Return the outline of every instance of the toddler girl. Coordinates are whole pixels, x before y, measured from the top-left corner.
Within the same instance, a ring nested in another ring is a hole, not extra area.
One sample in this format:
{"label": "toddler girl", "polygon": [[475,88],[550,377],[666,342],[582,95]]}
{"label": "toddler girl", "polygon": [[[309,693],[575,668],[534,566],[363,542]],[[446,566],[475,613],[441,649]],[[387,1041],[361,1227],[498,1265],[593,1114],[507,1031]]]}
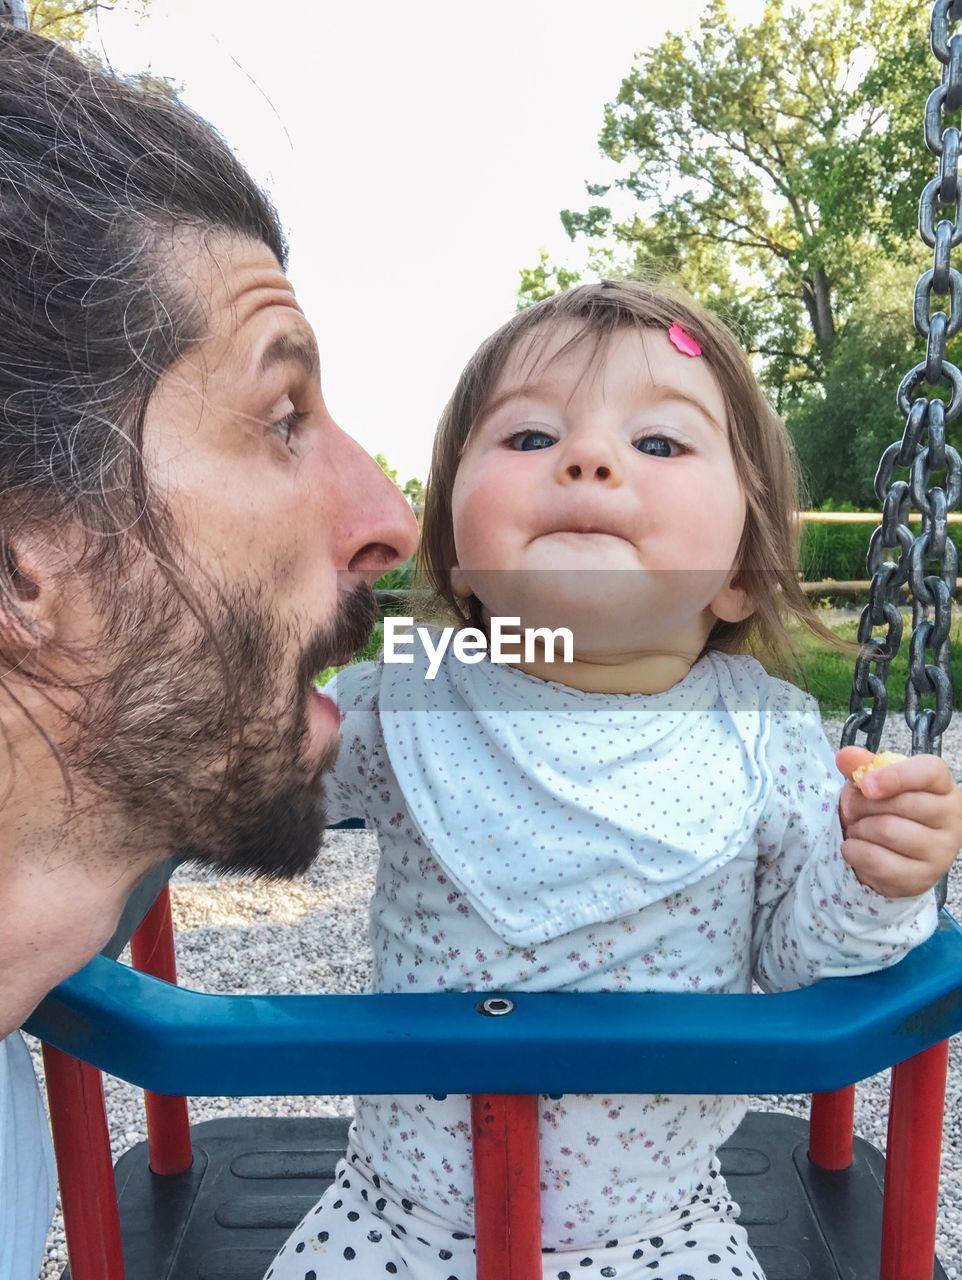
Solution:
{"label": "toddler girl", "polygon": [[[797,486],[791,446],[727,329],[688,300],[634,282],[582,286],[516,316],[481,347],[463,374],[436,436],[421,556],[438,593],[466,624],[484,629],[492,616],[572,630],[573,661],[551,663],[542,648],[511,664],[457,661],[450,646],[433,680],[417,644],[410,662],[354,665],[337,677],[343,748],[329,787],[332,819],[363,814],[378,834],[381,855],[370,919],[376,991],[519,990],[748,992],[753,977],[769,991],[891,965],[935,928],[934,886],[962,842],[962,798],[939,759],[920,756],[872,774],[863,796],[842,780],[868,753],[852,747],[832,758],[813,698],[769,674],[747,651],[773,656],[787,648],[786,616],[821,630],[799,587],[795,567]],[[743,1100],[729,1096],[572,1096],[541,1100],[541,1173],[545,1280],[614,1276],[619,1280],[762,1280],[714,1156],[744,1115]],[[277,1280],[405,1275],[412,1280],[475,1280],[469,1101],[464,1097],[360,1097],[347,1155],[330,1190],[299,1226],[266,1275]]]}

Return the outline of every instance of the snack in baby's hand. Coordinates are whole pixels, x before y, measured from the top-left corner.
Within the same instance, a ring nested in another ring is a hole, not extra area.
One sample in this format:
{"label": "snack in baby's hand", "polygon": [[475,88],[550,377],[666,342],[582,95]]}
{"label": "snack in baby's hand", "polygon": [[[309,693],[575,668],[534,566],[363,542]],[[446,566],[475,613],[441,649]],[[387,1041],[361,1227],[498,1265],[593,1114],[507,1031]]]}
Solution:
{"label": "snack in baby's hand", "polygon": [[895,752],[887,751],[875,755],[871,760],[855,769],[852,774],[852,783],[861,789],[861,784],[868,773],[882,768],[890,764],[906,759],[905,755]]}

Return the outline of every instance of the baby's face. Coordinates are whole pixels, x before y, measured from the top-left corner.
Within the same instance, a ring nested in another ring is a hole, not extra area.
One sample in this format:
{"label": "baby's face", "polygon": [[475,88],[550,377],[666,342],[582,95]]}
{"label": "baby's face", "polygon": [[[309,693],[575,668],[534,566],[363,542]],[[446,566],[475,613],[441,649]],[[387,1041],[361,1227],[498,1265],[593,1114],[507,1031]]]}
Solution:
{"label": "baby's face", "polygon": [[452,510],[457,562],[452,581],[459,594],[476,594],[492,615],[521,616],[523,625],[570,626],[581,654],[617,654],[651,648],[698,652],[717,617],[733,620],[747,612],[741,593],[729,586],[745,518],[745,501],[732,458],[723,395],[705,359],[680,353],[661,330],[619,332],[593,363],[588,342],[557,356],[576,329],[564,327],[514,351],[466,448],[454,483]]}

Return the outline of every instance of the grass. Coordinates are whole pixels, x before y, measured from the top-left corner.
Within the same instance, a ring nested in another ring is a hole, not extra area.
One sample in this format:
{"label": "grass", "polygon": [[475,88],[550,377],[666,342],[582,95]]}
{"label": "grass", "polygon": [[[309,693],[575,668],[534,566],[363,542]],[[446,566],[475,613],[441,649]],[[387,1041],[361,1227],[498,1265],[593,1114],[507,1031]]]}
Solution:
{"label": "grass", "polygon": [[[794,681],[814,695],[819,703],[823,717],[837,719],[847,717],[854,673],[854,658],[847,653],[835,651],[808,633],[798,630],[794,636],[805,679]],[[911,612],[902,610],[904,629],[899,654],[890,666],[887,682],[890,712],[903,710],[905,703],[904,691],[908,672],[908,652],[911,629]],[[951,655],[951,674],[956,708],[962,705],[962,621],[954,618],[950,634]],[[826,624],[845,641],[856,642],[858,617],[842,620],[825,617]],[[922,705],[934,706],[934,699],[925,697]],[[874,634],[884,639],[884,629],[879,627]]]}

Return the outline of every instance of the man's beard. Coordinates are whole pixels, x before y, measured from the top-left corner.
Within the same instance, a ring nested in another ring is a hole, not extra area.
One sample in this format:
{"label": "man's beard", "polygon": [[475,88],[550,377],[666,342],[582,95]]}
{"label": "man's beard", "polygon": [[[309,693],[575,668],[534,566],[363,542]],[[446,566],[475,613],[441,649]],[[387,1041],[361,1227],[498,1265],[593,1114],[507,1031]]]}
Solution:
{"label": "man's beard", "polygon": [[200,620],[168,583],[154,580],[148,589],[127,588],[122,606],[114,599],[106,643],[110,657],[107,674],[85,689],[65,763],[100,794],[92,801],[120,812],[126,842],[152,844],[222,869],[274,878],[291,877],[304,872],[316,856],[327,819],[322,774],[332,766],[339,745],[336,738],[320,758],[309,750],[309,704],[314,677],[325,667],[355,651],[369,638],[377,614],[373,592],[363,584],[341,601],[331,622],[303,643],[295,666],[289,628],[266,606],[262,592],[250,587],[225,595]]}

